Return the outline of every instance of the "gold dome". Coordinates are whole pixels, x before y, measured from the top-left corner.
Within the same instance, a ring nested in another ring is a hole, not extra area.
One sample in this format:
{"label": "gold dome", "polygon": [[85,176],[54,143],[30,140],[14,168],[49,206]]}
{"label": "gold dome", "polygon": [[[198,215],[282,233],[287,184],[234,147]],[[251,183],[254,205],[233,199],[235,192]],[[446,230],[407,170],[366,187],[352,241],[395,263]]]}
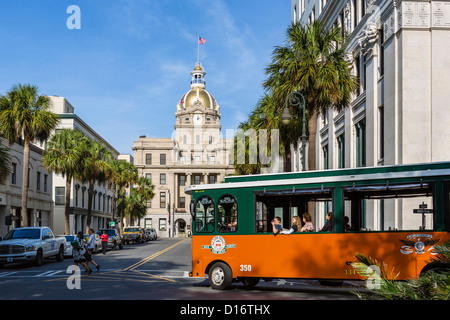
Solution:
{"label": "gold dome", "polygon": [[201,103],[206,109],[210,109],[217,110],[218,106],[216,101],[214,97],[208,92],[205,90],[201,88],[195,88],[190,90],[181,98],[180,102],[181,108],[186,109],[192,107],[197,101],[197,100],[201,102]]}
{"label": "gold dome", "polygon": [[197,71],[204,71],[202,67],[201,68],[200,63],[197,63],[196,67],[194,69],[195,71],[199,70]]}

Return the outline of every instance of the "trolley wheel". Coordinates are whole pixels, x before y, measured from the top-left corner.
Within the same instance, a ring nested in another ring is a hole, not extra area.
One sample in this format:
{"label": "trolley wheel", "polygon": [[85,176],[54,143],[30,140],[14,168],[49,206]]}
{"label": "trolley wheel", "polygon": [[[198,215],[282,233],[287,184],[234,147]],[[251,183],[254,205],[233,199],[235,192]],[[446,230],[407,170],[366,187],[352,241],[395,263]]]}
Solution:
{"label": "trolley wheel", "polygon": [[230,267],[226,264],[222,262],[216,262],[211,268],[208,275],[210,285],[212,289],[219,290],[224,290],[230,287],[233,280],[232,275],[232,271]]}

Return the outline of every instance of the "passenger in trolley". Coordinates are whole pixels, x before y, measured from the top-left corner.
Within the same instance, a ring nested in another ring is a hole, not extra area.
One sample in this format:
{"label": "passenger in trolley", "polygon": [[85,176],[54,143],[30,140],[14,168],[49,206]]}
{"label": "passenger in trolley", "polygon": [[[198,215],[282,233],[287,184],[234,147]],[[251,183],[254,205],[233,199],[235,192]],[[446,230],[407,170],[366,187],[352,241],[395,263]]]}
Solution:
{"label": "passenger in trolley", "polygon": [[292,225],[290,229],[288,229],[290,230],[284,229],[280,232],[283,234],[290,234],[294,232],[298,232],[301,228],[301,222],[299,217],[297,216],[293,216],[292,219]]}
{"label": "passenger in trolley", "polygon": [[326,222],[323,228],[318,231],[322,231],[321,232],[327,231],[332,232],[333,230],[334,224],[333,215],[332,217],[332,212],[328,212],[326,215]]}
{"label": "passenger in trolley", "polygon": [[314,229],[313,225],[311,221],[311,215],[308,213],[304,213],[302,216],[303,221],[305,224],[301,229],[300,231],[303,232],[310,232],[314,231]]}

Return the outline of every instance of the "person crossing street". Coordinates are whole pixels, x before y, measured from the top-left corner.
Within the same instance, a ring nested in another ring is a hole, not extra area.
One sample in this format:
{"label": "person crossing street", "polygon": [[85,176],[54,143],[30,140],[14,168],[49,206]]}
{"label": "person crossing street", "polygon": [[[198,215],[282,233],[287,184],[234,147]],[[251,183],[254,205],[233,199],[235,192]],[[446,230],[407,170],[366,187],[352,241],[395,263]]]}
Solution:
{"label": "person crossing street", "polygon": [[88,230],[89,235],[89,239],[87,243],[87,247],[86,256],[87,266],[90,263],[94,264],[96,267],[98,272],[100,269],[100,265],[97,264],[92,258],[92,252],[94,251],[95,243],[95,236],[94,231],[92,228]]}
{"label": "person crossing street", "polygon": [[108,238],[108,236],[106,232],[106,230],[103,230],[101,235],[100,236],[100,237],[102,241],[102,252],[105,256],[106,252],[107,246],[109,236]]}

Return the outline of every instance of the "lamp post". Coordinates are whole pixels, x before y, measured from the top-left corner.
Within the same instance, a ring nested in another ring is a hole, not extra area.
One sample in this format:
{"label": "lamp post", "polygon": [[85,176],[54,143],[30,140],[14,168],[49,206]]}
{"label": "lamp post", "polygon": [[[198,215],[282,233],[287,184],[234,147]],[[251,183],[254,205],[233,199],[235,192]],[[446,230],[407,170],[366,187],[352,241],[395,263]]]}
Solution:
{"label": "lamp post", "polygon": [[294,91],[287,96],[284,109],[282,115],[281,120],[284,125],[289,125],[291,117],[288,106],[291,105],[294,107],[300,107],[302,110],[302,133],[301,137],[302,145],[302,171],[306,171],[305,160],[305,152],[307,140],[306,129],[306,105],[304,96],[300,92]]}

